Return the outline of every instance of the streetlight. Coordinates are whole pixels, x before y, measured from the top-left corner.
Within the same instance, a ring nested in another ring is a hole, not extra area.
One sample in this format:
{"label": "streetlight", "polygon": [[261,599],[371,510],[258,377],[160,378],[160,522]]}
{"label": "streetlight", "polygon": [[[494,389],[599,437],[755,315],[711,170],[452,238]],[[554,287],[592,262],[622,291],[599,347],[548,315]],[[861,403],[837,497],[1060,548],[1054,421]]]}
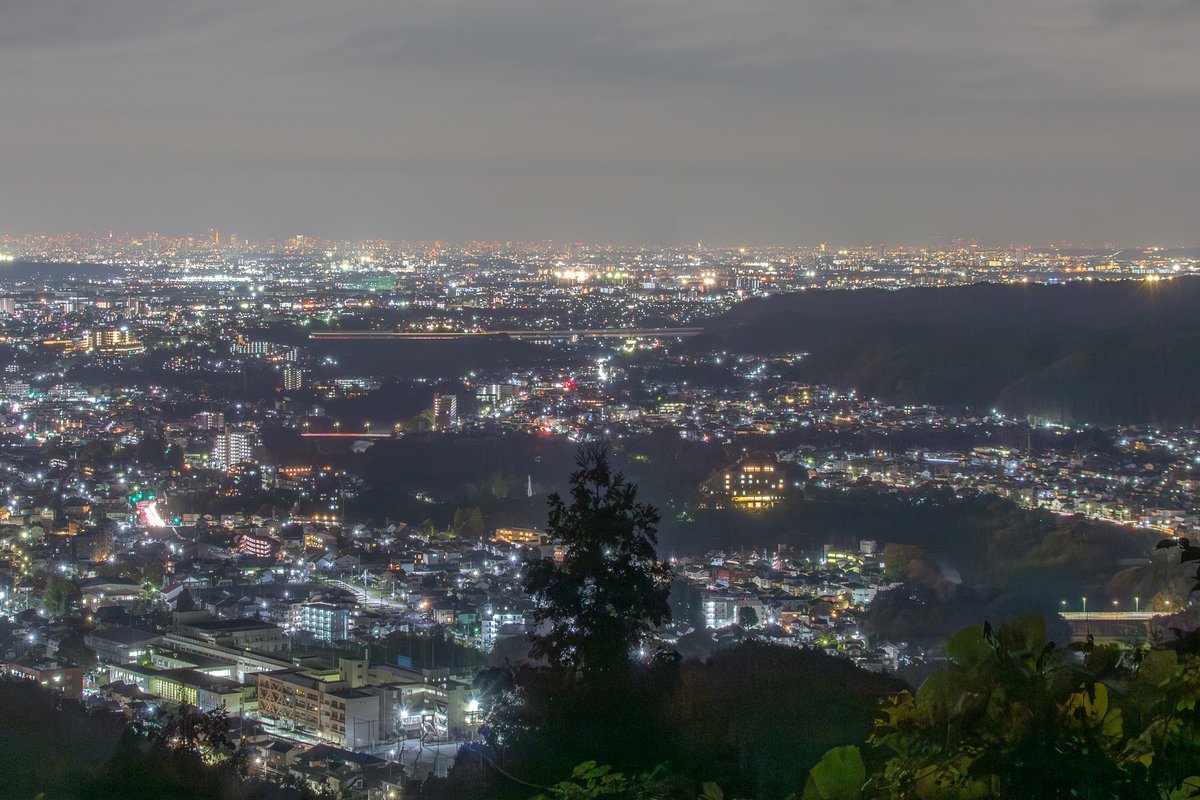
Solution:
{"label": "streetlight", "polygon": [[1136,596],[1134,597],[1135,607],[1135,613],[1140,612],[1140,597]]}

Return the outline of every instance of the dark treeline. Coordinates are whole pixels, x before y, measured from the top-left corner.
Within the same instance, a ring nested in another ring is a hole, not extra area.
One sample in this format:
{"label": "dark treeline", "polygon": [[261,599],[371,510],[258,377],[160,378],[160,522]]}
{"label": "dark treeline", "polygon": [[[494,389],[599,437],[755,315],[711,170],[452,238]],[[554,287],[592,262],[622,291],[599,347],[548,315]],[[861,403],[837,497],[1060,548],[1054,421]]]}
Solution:
{"label": "dark treeline", "polygon": [[894,678],[862,672],[848,662],[815,652],[750,643],[716,653],[710,660],[640,668],[613,685],[566,682],[560,672],[530,670],[516,676],[522,705],[510,715],[496,746],[478,745],[463,750],[446,782],[432,781],[422,789],[423,798],[519,800],[534,794],[529,785],[550,786],[569,775],[574,766],[591,759],[628,774],[647,773],[660,766],[674,777],[677,796],[686,797],[706,781],[719,782],[731,796],[783,798],[803,787],[809,771],[830,747],[864,741],[870,732],[881,701],[904,687]]}
{"label": "dark treeline", "polygon": [[[0,798],[43,798],[49,800],[299,800],[313,795],[246,778],[245,753],[235,749],[222,734],[229,720],[219,714],[202,715],[192,709],[164,710],[154,726],[130,722],[124,715],[105,712],[90,713],[79,703],[62,697],[31,682],[1,680],[0,685]],[[212,764],[214,751],[224,751],[219,763]]]}

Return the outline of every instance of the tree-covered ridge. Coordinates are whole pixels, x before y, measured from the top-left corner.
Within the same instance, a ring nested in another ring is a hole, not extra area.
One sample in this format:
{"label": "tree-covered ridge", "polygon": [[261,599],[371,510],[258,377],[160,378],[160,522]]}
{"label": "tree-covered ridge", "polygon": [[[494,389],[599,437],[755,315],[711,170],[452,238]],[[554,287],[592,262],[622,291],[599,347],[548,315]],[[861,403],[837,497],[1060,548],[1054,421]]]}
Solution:
{"label": "tree-covered ridge", "polygon": [[246,752],[227,735],[229,720],[223,712],[202,713],[191,707],[160,708],[157,716],[131,721],[124,716],[107,712],[90,712],[82,705],[29,682],[0,680],[0,798],[57,800],[285,800],[295,800],[303,794],[247,778]]}
{"label": "tree-covered ridge", "polygon": [[1200,414],[1200,319],[1193,312],[1200,304],[1200,280],[1185,278],[1164,283],[1122,282],[1008,286],[984,284],[936,289],[873,290],[783,295],[744,303],[709,324],[706,336],[693,344],[699,348],[726,348],[734,352],[805,351],[812,355],[802,363],[802,375],[815,382],[847,387],[891,401],[996,407],[1012,415],[1030,414],[1073,423],[1195,423]]}

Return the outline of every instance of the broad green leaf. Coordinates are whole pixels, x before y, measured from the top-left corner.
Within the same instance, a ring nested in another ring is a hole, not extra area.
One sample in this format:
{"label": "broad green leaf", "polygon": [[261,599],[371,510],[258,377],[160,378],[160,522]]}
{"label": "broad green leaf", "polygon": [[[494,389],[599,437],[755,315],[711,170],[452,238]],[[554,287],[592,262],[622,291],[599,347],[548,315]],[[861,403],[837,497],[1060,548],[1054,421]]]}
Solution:
{"label": "broad green leaf", "polygon": [[1180,786],[1169,794],[1169,800],[1195,800],[1200,797],[1200,776],[1193,776],[1184,779]]}
{"label": "broad green leaf", "polygon": [[812,769],[803,794],[803,800],[856,800],[861,797],[862,788],[866,781],[866,768],[858,747],[853,745],[835,748],[827,752],[816,766]]}

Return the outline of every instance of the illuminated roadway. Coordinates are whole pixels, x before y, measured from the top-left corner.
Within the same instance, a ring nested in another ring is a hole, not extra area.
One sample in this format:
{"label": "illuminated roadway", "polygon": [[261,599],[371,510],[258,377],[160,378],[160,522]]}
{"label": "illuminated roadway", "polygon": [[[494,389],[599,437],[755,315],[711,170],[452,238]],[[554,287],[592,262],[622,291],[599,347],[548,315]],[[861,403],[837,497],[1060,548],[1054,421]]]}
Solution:
{"label": "illuminated roadway", "polygon": [[352,593],[359,603],[378,607],[385,606],[399,610],[408,610],[410,607],[408,603],[402,602],[386,597],[380,592],[370,589],[359,584],[353,583],[339,579],[327,579],[327,582]]}
{"label": "illuminated roadway", "polygon": [[169,525],[162,517],[158,511],[157,506],[157,501],[147,504],[143,509],[143,514],[147,527],[168,527]]}
{"label": "illuminated roadway", "polygon": [[532,330],[526,329],[487,331],[346,331],[312,332],[309,339],[320,340],[418,340],[433,341],[495,336],[533,340],[575,338],[588,339],[619,338],[692,337],[702,333],[704,329],[699,327],[673,327],[669,328],[639,328]]}
{"label": "illuminated roadway", "polygon": [[1142,622],[1147,621],[1157,616],[1162,616],[1165,612],[1148,611],[1144,612],[1116,611],[1103,611],[1077,612],[1070,611],[1059,613],[1067,622],[1090,621],[1133,621]]}
{"label": "illuminated roadway", "polygon": [[339,432],[319,432],[317,433],[303,433],[299,435],[303,438],[342,438],[365,439],[387,439],[395,437],[395,433],[391,432],[381,433],[359,433],[351,432],[347,433]]}

